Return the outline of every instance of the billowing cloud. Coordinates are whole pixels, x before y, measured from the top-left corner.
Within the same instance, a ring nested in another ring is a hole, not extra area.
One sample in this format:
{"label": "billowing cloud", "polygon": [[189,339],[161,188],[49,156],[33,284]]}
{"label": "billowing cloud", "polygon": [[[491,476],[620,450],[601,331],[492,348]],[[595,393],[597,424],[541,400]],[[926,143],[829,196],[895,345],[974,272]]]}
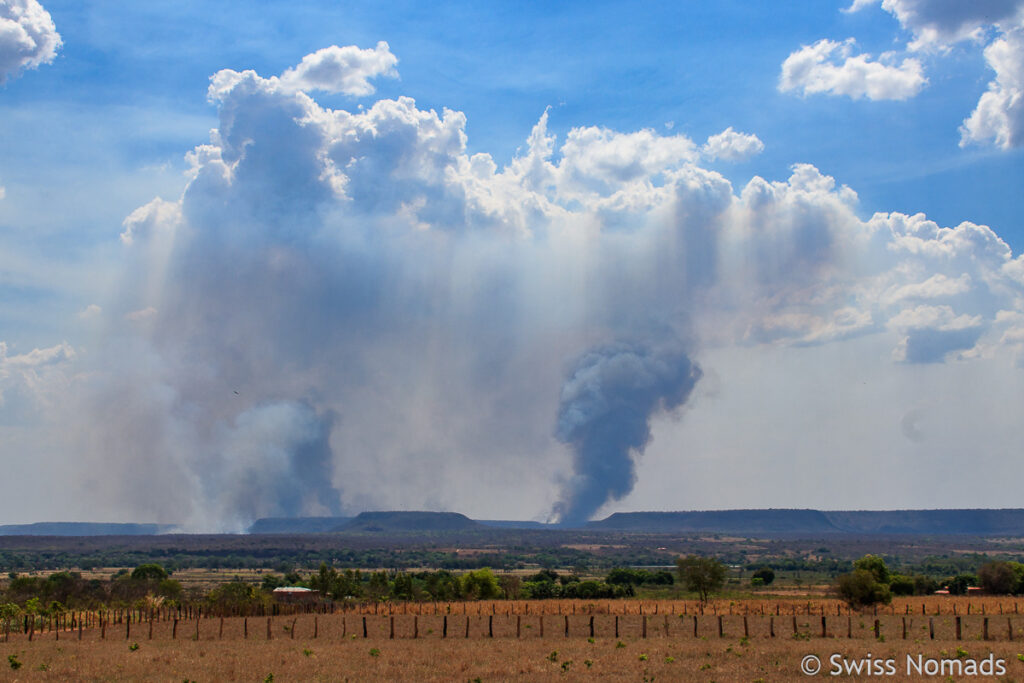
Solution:
{"label": "billowing cloud", "polygon": [[379,76],[397,77],[397,58],[391,52],[388,44],[381,40],[374,49],[360,49],[354,46],[340,47],[334,45],[317,51],[303,58],[300,64],[285,71],[279,79],[288,88],[309,92],[318,90],[331,93],[342,93],[352,96],[364,96],[372,94],[376,89],[368,81]]}
{"label": "billowing cloud", "polygon": [[[1020,0],[978,0],[971,2],[948,2],[941,0],[882,0],[881,7],[896,17],[902,26],[914,33],[914,41],[910,44],[911,49],[942,48],[954,43],[966,40],[983,40],[985,29],[992,25],[1019,24],[1024,15],[1024,2]],[[847,11],[855,11],[877,4],[879,0],[855,0]]]}
{"label": "billowing cloud", "polygon": [[822,39],[793,53],[784,61],[778,87],[781,92],[795,91],[802,95],[823,93],[848,96],[854,99],[865,97],[872,100],[904,100],[915,96],[927,83],[920,62],[913,58],[903,58],[900,62],[890,54],[884,54],[876,62],[867,54],[853,54],[854,41],[850,38],[842,43],[826,39]]}
{"label": "billowing cloud", "polygon": [[0,84],[19,75],[24,69],[33,69],[53,61],[62,42],[50,14],[35,0],[0,0]]}
{"label": "billowing cloud", "polygon": [[989,142],[1004,149],[1024,146],[1024,23],[991,43],[984,51],[985,59],[995,72],[995,79],[989,83],[988,89],[980,98],[976,108],[965,121],[961,129],[961,144]]}
{"label": "billowing cloud", "polygon": [[[751,178],[742,188],[700,165],[700,148],[686,136],[585,126],[572,128],[561,141],[547,129],[550,112],[542,112],[521,153],[501,168],[488,153],[468,153],[465,114],[421,109],[412,98],[384,99],[354,111],[324,108],[306,92],[252,72],[221,71],[212,77],[209,93],[220,119],[209,140],[187,155],[192,168],[180,198],[153,200],[126,218],[121,239],[124,257],[120,288],[102,307],[100,343],[77,358],[62,412],[82,481],[133,515],[201,528],[237,529],[265,514],[320,514],[374,508],[456,508],[474,515],[507,514],[581,521],[628,494],[662,423],[677,420],[684,428],[714,370],[703,358],[783,348],[800,354],[828,348],[857,349],[857,371],[885,364],[922,369],[1017,358],[1024,305],[1024,262],[988,227],[968,222],[944,228],[920,214],[880,213],[861,219],[855,191],[807,164],[795,164],[786,179]],[[835,373],[836,392],[857,376]],[[688,448],[678,447],[679,467],[686,467]]]}
{"label": "billowing cloud", "polygon": [[729,161],[742,161],[759,154],[764,150],[764,144],[756,135],[737,132],[730,126],[720,133],[709,137],[701,150],[705,158],[712,159],[721,159]]}

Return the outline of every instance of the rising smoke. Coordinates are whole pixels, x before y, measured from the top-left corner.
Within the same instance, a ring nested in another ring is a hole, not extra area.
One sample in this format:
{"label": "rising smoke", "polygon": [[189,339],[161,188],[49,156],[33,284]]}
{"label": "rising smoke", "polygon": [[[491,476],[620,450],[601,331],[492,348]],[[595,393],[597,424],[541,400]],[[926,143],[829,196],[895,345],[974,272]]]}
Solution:
{"label": "rising smoke", "polygon": [[617,500],[632,490],[636,480],[635,461],[651,439],[651,419],[660,412],[671,412],[686,402],[702,373],[682,349],[673,347],[655,350],[638,344],[616,343],[590,350],[578,360],[562,390],[556,437],[572,448],[575,475],[565,488],[562,499],[555,507],[555,516],[562,523],[573,525],[585,523],[606,502]]}

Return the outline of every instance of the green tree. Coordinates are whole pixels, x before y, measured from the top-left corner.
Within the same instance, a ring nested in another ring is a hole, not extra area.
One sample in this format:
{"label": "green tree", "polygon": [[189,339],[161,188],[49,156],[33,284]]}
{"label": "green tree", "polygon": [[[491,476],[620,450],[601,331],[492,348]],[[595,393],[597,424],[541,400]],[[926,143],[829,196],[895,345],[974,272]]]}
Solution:
{"label": "green tree", "polygon": [[0,618],[3,622],[5,632],[10,630],[11,620],[21,615],[21,609],[16,603],[0,603]]}
{"label": "green tree", "polygon": [[404,572],[400,572],[395,575],[391,588],[391,596],[395,599],[408,601],[414,599],[414,586],[412,576]]}
{"label": "green tree", "polygon": [[752,576],[753,579],[760,579],[763,581],[763,585],[769,585],[775,580],[775,572],[769,567],[762,567],[754,572]]}
{"label": "green tree", "polygon": [[522,581],[520,577],[512,574],[507,574],[498,577],[498,582],[505,599],[516,600],[520,598],[522,587]]}
{"label": "green tree", "polygon": [[967,587],[978,585],[978,577],[973,574],[959,574],[947,580],[947,588],[952,595],[963,595],[967,593]]}
{"label": "green tree", "polygon": [[[339,576],[337,570],[322,562],[317,573],[310,577],[309,586],[311,589],[319,591],[321,595],[333,597],[337,592]],[[269,577],[264,577],[265,586]]]}
{"label": "green tree", "polygon": [[868,554],[859,559],[854,562],[854,569],[868,571],[873,575],[876,582],[887,585],[890,583],[890,572],[886,564],[882,558],[875,555]]}
{"label": "green tree", "polygon": [[726,566],[714,558],[691,555],[684,558],[676,558],[677,572],[681,583],[687,590],[698,593],[702,602],[706,603],[710,594],[720,589],[724,585],[726,573]]}
{"label": "green tree", "polygon": [[136,581],[143,580],[150,580],[161,581],[168,578],[169,574],[161,565],[153,563],[148,563],[137,566],[131,573],[131,579]]}
{"label": "green tree", "polygon": [[889,604],[892,599],[892,593],[887,585],[878,581],[874,572],[867,569],[858,568],[852,572],[838,576],[836,583],[836,589],[840,596],[852,607],[864,607],[878,603]]}
{"label": "green tree", "polygon": [[893,574],[890,578],[890,589],[894,596],[909,596],[914,594],[915,590],[915,585],[913,577],[899,574]]}
{"label": "green tree", "polygon": [[489,600],[497,598],[501,593],[497,579],[489,568],[484,568],[463,574],[460,581],[464,597],[471,599]]}
{"label": "green tree", "polygon": [[995,561],[987,563],[979,568],[977,576],[980,585],[986,593],[997,595],[1011,594],[1017,592],[1018,586],[1018,576],[1010,562]]}

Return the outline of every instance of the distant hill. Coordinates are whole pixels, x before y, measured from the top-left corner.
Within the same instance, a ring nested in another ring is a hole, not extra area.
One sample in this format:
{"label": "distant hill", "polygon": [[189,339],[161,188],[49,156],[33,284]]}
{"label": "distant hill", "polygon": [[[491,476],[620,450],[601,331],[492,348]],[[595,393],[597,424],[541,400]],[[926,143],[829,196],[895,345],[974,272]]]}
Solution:
{"label": "distant hill", "polygon": [[307,517],[285,518],[276,517],[258,519],[248,528],[247,533],[254,534],[285,534],[308,533],[322,533],[331,531],[351,521],[353,517]]}
{"label": "distant hill", "polygon": [[362,512],[350,521],[337,527],[332,531],[349,532],[368,532],[441,531],[460,531],[484,529],[484,526],[460,513],[448,512],[406,511],[385,511],[381,512]]}
{"label": "distant hill", "polygon": [[554,525],[541,522],[516,520],[475,520],[480,524],[489,527],[493,527],[505,529],[549,529],[554,527]]}
{"label": "distant hill", "polygon": [[653,533],[674,532],[704,532],[729,533],[741,535],[787,533],[835,533],[839,532],[822,511],[812,510],[769,509],[765,510],[734,510],[712,511],[615,513],[605,519],[588,523],[586,528],[600,530],[645,531]]}
{"label": "distant hill", "polygon": [[172,525],[166,525],[139,523],[102,523],[80,522],[38,522],[40,523],[5,525],[0,525],[0,535],[74,536],[142,535],[152,535],[171,532],[176,528]]}
{"label": "distant hill", "polygon": [[969,509],[953,510],[939,509],[935,510],[866,511],[837,511],[824,513],[840,531],[862,534],[964,534],[987,535],[1024,535],[1024,509]]}
{"label": "distant hill", "polygon": [[586,528],[597,530],[637,531],[654,533],[697,532],[744,535],[767,534],[803,535],[812,534],[923,534],[1024,535],[1024,509],[907,510],[885,511],[830,511],[778,509],[712,511],[616,513],[603,520],[588,523]]}

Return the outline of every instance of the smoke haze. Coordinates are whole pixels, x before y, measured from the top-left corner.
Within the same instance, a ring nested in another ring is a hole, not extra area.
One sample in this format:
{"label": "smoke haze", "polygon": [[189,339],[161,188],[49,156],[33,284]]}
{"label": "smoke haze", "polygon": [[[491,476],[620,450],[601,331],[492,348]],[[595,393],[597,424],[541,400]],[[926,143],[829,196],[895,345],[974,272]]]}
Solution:
{"label": "smoke haze", "polygon": [[[829,469],[829,448],[803,449],[833,425],[828,416],[804,420],[832,397],[895,374],[958,406],[970,399],[947,366],[983,366],[1006,397],[1019,395],[1021,382],[1005,372],[1024,358],[1024,263],[992,229],[970,222],[944,228],[922,214],[882,213],[860,217],[856,192],[809,164],[795,163],[783,181],[752,177],[738,189],[707,162],[746,159],[765,148],[755,135],[728,128],[701,147],[685,135],[643,130],[624,132],[579,123],[560,140],[547,129],[552,111],[542,111],[522,150],[505,166],[469,147],[464,113],[424,109],[408,96],[333,109],[317,102],[321,92],[356,98],[372,95],[374,78],[397,76],[398,59],[382,41],[373,49],[333,46],[310,54],[277,76],[225,69],[211,76],[208,97],[220,117],[216,128],[188,154],[190,171],[180,196],[153,199],[126,217],[110,295],[80,314],[91,331],[87,343],[14,353],[0,342],[0,396],[28,396],[46,424],[61,426],[50,451],[68,453],[68,480],[82,483],[87,516],[182,524],[186,529],[239,531],[260,516],[351,514],[366,509],[453,509],[477,517],[515,516],[581,523],[630,499],[648,465],[659,468],[648,480],[666,479],[718,457],[756,460],[767,450]],[[916,394],[888,387],[842,417],[882,435],[890,426],[900,449],[917,448]],[[1010,444],[1020,430],[995,412],[965,422],[963,439],[928,439],[965,452],[991,428],[996,444]],[[736,423],[783,408],[793,420],[784,430],[765,423],[738,442]],[[670,504],[685,509],[697,498],[677,497]],[[751,506],[780,505],[781,500],[750,499]],[[871,457],[897,459],[879,447]]]}

